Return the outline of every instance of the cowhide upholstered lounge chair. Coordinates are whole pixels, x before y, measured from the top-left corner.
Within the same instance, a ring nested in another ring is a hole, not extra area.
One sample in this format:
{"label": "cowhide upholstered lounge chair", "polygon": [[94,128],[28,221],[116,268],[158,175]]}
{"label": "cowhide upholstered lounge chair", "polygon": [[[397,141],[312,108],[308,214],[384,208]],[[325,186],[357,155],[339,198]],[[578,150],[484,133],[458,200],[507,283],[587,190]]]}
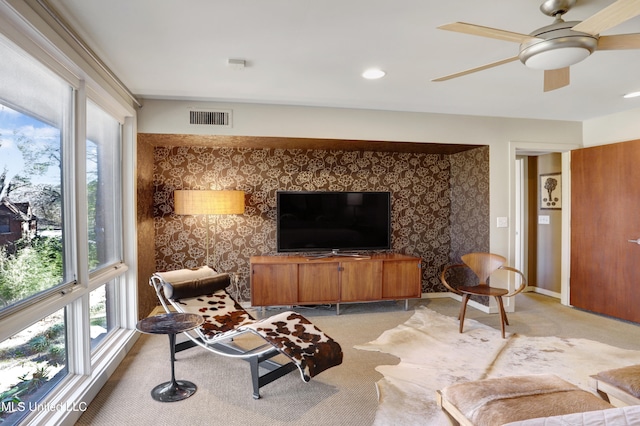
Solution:
{"label": "cowhide upholstered lounge chair", "polygon": [[[341,364],[343,355],[340,345],[320,330],[302,315],[292,311],[283,312],[261,320],[256,320],[235,301],[225,289],[230,283],[229,274],[219,274],[206,266],[195,270],[186,269],[152,274],[150,281],[165,311],[187,312],[201,314],[205,319],[204,325],[186,334],[189,340],[176,345],[176,352],[190,348],[197,345],[219,355],[247,360],[250,364],[253,387],[253,398],[260,398],[259,388],[298,368],[303,381],[307,382],[322,371]],[[234,340],[247,333],[257,336],[260,343],[253,347],[248,348],[238,344]],[[291,361],[284,363],[275,362],[272,358],[280,354],[284,355]],[[261,375],[260,368],[268,371]]]}

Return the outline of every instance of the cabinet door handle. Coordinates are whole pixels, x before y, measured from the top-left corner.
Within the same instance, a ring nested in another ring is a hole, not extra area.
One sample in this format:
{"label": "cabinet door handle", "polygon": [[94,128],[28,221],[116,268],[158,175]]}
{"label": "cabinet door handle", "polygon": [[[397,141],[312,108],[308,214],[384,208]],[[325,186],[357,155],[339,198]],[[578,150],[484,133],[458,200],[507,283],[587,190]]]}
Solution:
{"label": "cabinet door handle", "polygon": [[628,240],[628,242],[633,243],[635,243],[640,245],[640,238],[633,240]]}

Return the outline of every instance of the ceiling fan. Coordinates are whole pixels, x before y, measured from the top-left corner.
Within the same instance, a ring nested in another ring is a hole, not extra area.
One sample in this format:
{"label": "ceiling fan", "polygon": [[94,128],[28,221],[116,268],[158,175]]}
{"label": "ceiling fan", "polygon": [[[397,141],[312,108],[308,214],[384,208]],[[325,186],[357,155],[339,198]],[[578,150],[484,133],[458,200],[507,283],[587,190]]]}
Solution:
{"label": "ceiling fan", "polygon": [[547,0],[539,7],[543,13],[555,18],[554,24],[539,28],[528,35],[462,22],[457,22],[440,26],[440,29],[520,43],[520,47],[518,55],[432,80],[437,82],[451,79],[519,60],[530,68],[544,70],[544,92],[551,91],[569,85],[570,80],[569,67],[583,60],[596,50],[640,49],[640,33],[600,36],[600,33],[616,26],[640,14],[640,0],[618,0],[587,19],[583,21],[572,21],[566,22],[561,18],[575,4],[576,0]]}

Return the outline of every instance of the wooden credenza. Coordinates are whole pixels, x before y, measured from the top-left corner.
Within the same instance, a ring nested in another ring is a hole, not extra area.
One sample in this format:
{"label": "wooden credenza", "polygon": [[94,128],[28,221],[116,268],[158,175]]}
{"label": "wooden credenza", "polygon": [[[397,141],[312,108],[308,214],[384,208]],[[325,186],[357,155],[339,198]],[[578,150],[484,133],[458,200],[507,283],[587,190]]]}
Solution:
{"label": "wooden credenza", "polygon": [[408,305],[408,299],[421,298],[421,258],[398,254],[376,254],[371,256],[355,257],[332,257],[316,259],[300,256],[255,256],[250,258],[251,268],[251,306],[311,305],[318,304],[335,304],[339,315],[339,303],[364,302],[387,300],[405,300],[405,310]]}

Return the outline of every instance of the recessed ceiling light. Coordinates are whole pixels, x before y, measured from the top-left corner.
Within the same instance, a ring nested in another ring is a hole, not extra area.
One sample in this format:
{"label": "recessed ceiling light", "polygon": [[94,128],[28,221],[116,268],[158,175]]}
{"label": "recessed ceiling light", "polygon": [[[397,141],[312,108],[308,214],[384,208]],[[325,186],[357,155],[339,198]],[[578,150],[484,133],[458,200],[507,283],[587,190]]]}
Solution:
{"label": "recessed ceiling light", "polygon": [[372,68],[367,70],[362,73],[362,77],[366,79],[378,79],[384,77],[386,73],[385,72],[381,70],[376,68]]}
{"label": "recessed ceiling light", "polygon": [[639,97],[640,95],[640,91],[636,92],[632,92],[624,95],[623,97],[626,98],[630,98]]}

